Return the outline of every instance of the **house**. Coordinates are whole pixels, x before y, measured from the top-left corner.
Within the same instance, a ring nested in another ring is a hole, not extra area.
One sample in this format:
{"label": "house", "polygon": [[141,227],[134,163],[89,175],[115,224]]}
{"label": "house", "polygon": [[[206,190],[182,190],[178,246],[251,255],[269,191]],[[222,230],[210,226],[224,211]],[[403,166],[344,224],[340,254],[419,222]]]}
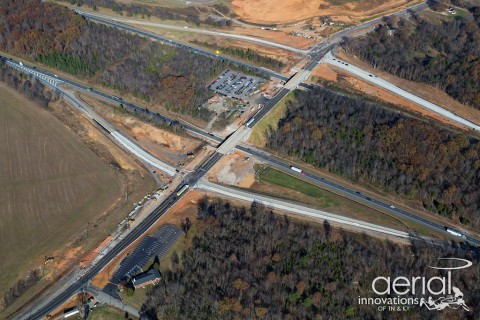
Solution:
{"label": "house", "polygon": [[135,290],[136,289],[147,286],[147,285],[156,284],[160,281],[161,277],[159,271],[155,269],[154,269],[149,270],[149,271],[133,277],[132,282],[134,286]]}

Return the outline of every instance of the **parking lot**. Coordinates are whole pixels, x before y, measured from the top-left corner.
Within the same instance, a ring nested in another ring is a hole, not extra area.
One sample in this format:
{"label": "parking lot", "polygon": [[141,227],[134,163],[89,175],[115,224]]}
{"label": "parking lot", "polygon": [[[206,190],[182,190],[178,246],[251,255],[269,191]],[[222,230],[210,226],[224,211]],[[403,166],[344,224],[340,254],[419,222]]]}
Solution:
{"label": "parking lot", "polygon": [[153,235],[144,237],[141,241],[127,257],[122,260],[118,268],[113,275],[111,280],[107,286],[101,291],[112,294],[116,291],[118,283],[123,279],[128,279],[134,275],[142,271],[146,264],[151,258],[156,256],[160,259],[164,256],[173,244],[179,239],[183,232],[180,228],[169,224],[166,224],[157,232]]}
{"label": "parking lot", "polygon": [[242,73],[234,71],[228,70],[220,75],[215,81],[208,86],[209,89],[217,93],[227,96],[231,98],[236,98],[243,101],[248,97],[256,93],[260,83],[265,82],[261,78],[253,76],[246,75]]}

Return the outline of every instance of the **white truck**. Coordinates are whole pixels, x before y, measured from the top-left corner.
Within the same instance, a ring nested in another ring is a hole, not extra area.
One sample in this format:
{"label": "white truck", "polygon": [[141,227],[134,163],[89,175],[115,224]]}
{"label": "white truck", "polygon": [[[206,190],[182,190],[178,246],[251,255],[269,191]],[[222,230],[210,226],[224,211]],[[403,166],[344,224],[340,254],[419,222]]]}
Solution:
{"label": "white truck", "polygon": [[305,173],[302,169],[292,166],[290,166],[290,169],[298,173],[306,175],[305,174]]}
{"label": "white truck", "polygon": [[460,237],[464,239],[466,239],[466,236],[460,232],[456,230],[452,229],[448,227],[445,227],[446,231],[451,234],[455,236]]}

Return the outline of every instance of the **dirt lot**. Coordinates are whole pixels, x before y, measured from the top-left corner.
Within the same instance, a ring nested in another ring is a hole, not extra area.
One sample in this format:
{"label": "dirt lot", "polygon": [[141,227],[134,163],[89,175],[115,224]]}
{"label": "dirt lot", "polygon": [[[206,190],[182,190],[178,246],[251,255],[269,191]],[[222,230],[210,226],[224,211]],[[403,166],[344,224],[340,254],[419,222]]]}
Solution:
{"label": "dirt lot", "polygon": [[[370,71],[394,84],[427,100],[470,120],[476,123],[480,123],[480,111],[464,105],[451,97],[443,91],[439,89],[427,84],[410,81],[396,77],[386,72],[381,71],[377,69],[374,69],[367,64],[353,56],[348,55],[341,51],[340,50],[337,54],[339,58],[351,63],[364,69]],[[442,118],[442,121],[453,125],[453,123]],[[437,119],[441,118],[436,115],[432,116]],[[427,114],[429,111],[423,111],[421,112]]]}
{"label": "dirt lot", "polygon": [[164,130],[146,122],[142,121],[135,117],[120,113],[117,108],[111,104],[96,99],[86,94],[80,94],[80,98],[95,109],[104,119],[113,124],[124,133],[131,137],[135,140],[148,151],[157,157],[175,166],[188,160],[187,155],[188,152],[196,153],[203,141],[188,137],[176,135],[171,132]]}
{"label": "dirt lot", "polygon": [[[369,0],[347,1],[317,0],[303,1],[305,0],[288,0],[282,1],[280,6],[279,1],[271,0],[233,0],[232,5],[235,13],[242,19],[248,22],[264,24],[283,23],[290,23],[306,19],[317,16],[331,16],[333,19],[350,23],[355,22],[363,18],[376,15],[393,10],[397,10],[401,7],[414,2],[407,0]],[[344,3],[340,5],[334,5],[331,3]]]}
{"label": "dirt lot", "polygon": [[103,162],[57,119],[46,110],[36,105],[11,89],[1,85],[0,90],[0,131],[4,139],[0,143],[0,229],[0,292],[4,290],[19,278],[25,276],[27,270],[42,263],[45,255],[51,256],[55,250],[61,247],[98,215],[106,211],[119,200],[121,181],[112,168]]}
{"label": "dirt lot", "polygon": [[209,179],[227,185],[240,185],[248,188],[254,181],[253,175],[255,160],[241,152],[237,151],[234,153],[228,154],[220,160],[208,174]]}

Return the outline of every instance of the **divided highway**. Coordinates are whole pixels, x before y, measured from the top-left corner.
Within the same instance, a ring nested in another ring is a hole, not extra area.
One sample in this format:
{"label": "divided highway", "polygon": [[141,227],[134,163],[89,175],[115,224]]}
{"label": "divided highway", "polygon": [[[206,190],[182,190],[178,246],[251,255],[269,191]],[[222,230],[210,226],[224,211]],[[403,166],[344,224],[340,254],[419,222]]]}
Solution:
{"label": "divided highway", "polygon": [[[404,217],[416,222],[424,225],[429,228],[442,232],[447,235],[443,225],[438,224],[401,209],[397,208],[392,208],[390,204],[380,201],[358,193],[356,191],[323,178],[307,171],[306,169],[304,177],[317,184],[323,185],[332,189],[339,194],[356,201],[367,202],[371,205],[395,215]],[[234,147],[248,154],[255,156],[273,166],[287,170],[290,170],[291,164],[272,156],[268,152],[256,150],[255,148],[244,145],[232,145],[228,152]],[[103,98],[137,110],[140,112],[146,112],[145,109],[139,107],[133,104],[126,102],[121,99],[87,87],[63,78],[56,77],[57,80],[67,83],[73,87],[96,95]],[[280,101],[288,94],[289,90],[283,88],[273,99],[269,100],[263,108],[254,115],[254,120],[250,127],[252,127],[262,118]],[[196,127],[188,124],[181,124],[185,130],[203,138],[216,141],[219,143],[225,142],[223,138],[215,136],[214,135]],[[198,171],[202,174],[210,169],[223,155],[217,151]],[[176,121],[156,113],[148,113],[163,120],[167,123]],[[471,236],[467,236],[467,240],[474,245],[480,246],[480,240]],[[37,73],[43,73],[49,76],[49,73],[44,71],[36,70]]]}
{"label": "divided highway", "polygon": [[[363,194],[359,192],[314,174],[304,169],[304,174],[296,173],[289,168],[293,165],[298,166],[298,164],[291,164],[277,158],[264,151],[260,151],[245,145],[237,146],[237,149],[254,156],[264,161],[273,167],[287,170],[291,174],[311,182],[317,185],[324,186],[338,194],[346,197],[360,203],[366,203],[375,208],[377,208],[387,212],[395,216],[406,218],[413,222],[421,224],[430,229],[450,236],[450,234],[446,232],[444,225],[433,222],[427,219],[404,210],[393,206],[392,205]],[[466,234],[466,240],[472,244],[480,247],[480,239]]]}
{"label": "divided highway", "polygon": [[[222,139],[193,126],[182,124],[184,129],[198,135],[220,142],[229,143],[224,149],[220,148],[208,157],[192,173],[185,176],[182,184],[177,187],[162,203],[111,250],[98,260],[96,264],[90,267],[83,276],[65,290],[52,298],[51,302],[38,308],[28,316],[20,314],[16,317],[20,319],[39,319],[47,315],[60,306],[67,299],[77,292],[112,260],[123,251],[135,240],[143,234],[179,200],[187,192],[180,192],[196,186],[235,197],[242,197],[251,198],[252,194],[242,194],[238,191],[227,190],[223,187],[211,184],[202,180],[203,176],[227,153],[234,147],[259,158],[272,165],[289,170],[290,164],[277,159],[266,153],[244,146],[239,146],[240,138],[234,137],[231,141]],[[318,184],[322,184],[350,198],[363,202],[367,202],[371,205],[394,214],[403,216],[438,231],[444,231],[444,227],[427,219],[394,207],[378,200],[372,199],[355,191],[310,173],[306,172],[305,177]],[[149,112],[135,105],[125,102],[121,99],[81,85],[69,80],[60,78],[47,72],[40,72],[54,82],[49,84],[58,90],[58,84],[65,83],[77,89],[89,92],[103,98],[155,116],[170,124],[175,121],[155,113]],[[185,48],[194,52],[216,58],[221,58],[209,52],[121,24],[90,16],[88,18],[173,45]],[[257,196],[263,203],[287,210],[295,209],[298,214],[298,211],[318,217],[325,217],[326,213],[309,211],[314,209],[288,203],[268,197]],[[252,122],[247,126],[241,129],[248,133],[248,128],[252,127],[260,120],[296,86],[284,88],[260,110],[255,114]],[[339,218],[330,214],[327,219],[341,223],[345,223],[362,228],[383,232],[402,237],[409,237],[406,233],[382,227],[384,230],[374,225],[352,219]],[[311,71],[320,61],[333,44],[326,46],[326,42],[312,49],[311,54],[312,61],[303,69],[307,72]],[[267,69],[255,67],[227,57],[220,57],[237,65],[287,81],[289,78]],[[467,241],[480,246],[480,239],[467,236]],[[108,123],[104,123],[100,120],[96,122],[108,131]],[[9,62],[10,66],[18,68],[19,64],[13,66],[14,62]],[[75,98],[69,97],[75,104]],[[31,71],[22,70],[32,75]],[[237,136],[242,138],[245,136],[240,134]],[[425,5],[420,3],[419,7]]]}

